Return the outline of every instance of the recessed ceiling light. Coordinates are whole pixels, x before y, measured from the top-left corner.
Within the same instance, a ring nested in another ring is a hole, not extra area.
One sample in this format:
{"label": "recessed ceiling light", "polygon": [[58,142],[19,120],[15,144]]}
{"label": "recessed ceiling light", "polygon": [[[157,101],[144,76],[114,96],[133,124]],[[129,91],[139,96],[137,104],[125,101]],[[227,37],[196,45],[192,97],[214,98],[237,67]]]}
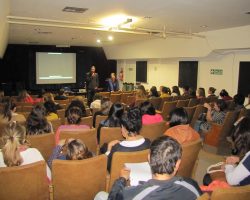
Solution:
{"label": "recessed ceiling light", "polygon": [[96,40],[97,43],[101,43],[101,40],[99,39]]}
{"label": "recessed ceiling light", "polygon": [[89,9],[87,8],[72,7],[67,7],[69,6],[65,7],[62,11],[67,12],[82,13],[87,11]]}
{"label": "recessed ceiling light", "polygon": [[113,40],[113,36],[108,36],[108,40],[111,41]]}
{"label": "recessed ceiling light", "polygon": [[209,26],[205,25],[202,25],[199,27],[203,28],[207,28]]}

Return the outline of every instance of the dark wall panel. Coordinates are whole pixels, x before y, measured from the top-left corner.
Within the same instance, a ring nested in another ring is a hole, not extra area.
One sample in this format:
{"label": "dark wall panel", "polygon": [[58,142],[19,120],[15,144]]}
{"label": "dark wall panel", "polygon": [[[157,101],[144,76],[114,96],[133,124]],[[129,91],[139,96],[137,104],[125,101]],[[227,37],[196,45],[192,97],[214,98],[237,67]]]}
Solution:
{"label": "dark wall panel", "polygon": [[250,95],[250,78],[249,80],[250,74],[250,62],[240,62],[239,74],[238,81],[238,93],[242,94],[246,96],[248,96],[249,93]]}
{"label": "dark wall panel", "polygon": [[146,83],[147,81],[147,61],[136,61],[136,82],[142,82]]}

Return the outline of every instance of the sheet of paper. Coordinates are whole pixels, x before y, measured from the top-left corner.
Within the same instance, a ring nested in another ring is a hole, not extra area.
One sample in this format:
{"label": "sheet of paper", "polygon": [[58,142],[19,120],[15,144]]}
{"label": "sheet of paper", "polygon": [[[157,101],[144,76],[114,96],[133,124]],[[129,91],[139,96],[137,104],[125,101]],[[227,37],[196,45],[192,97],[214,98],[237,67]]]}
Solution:
{"label": "sheet of paper", "polygon": [[145,162],[141,163],[125,163],[125,166],[131,170],[130,177],[130,185],[133,186],[137,186],[139,183],[139,181],[147,181],[153,178],[152,177],[152,176],[150,167],[148,162]]}

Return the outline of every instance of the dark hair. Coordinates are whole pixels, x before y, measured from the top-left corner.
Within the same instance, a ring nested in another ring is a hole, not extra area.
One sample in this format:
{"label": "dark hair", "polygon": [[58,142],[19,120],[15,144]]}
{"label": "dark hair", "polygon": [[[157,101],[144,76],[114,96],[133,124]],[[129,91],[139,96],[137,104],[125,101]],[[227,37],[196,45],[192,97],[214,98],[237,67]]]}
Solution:
{"label": "dark hair", "polygon": [[81,111],[81,117],[86,117],[86,110],[84,105],[82,101],[75,99],[77,100],[72,100],[68,107],[67,108],[65,112],[65,117],[67,117],[69,113],[69,110],[73,107],[78,107]]}
{"label": "dark hair", "polygon": [[167,174],[171,175],[174,171],[177,161],[181,159],[182,153],[182,149],[180,144],[174,139],[168,136],[162,136],[152,142],[150,149],[150,159],[149,163],[153,174]]}
{"label": "dark hair", "polygon": [[140,104],[141,115],[147,114],[150,115],[155,115],[156,113],[155,109],[153,105],[153,104],[148,101],[146,101]]}
{"label": "dark hair", "polygon": [[156,87],[154,86],[152,86],[150,90],[151,94],[151,96],[155,97],[159,97],[159,95]]}
{"label": "dark hair", "polygon": [[172,89],[172,93],[176,93],[179,97],[180,95],[180,91],[178,86],[173,86]]}
{"label": "dark hair", "polygon": [[45,109],[46,107],[46,115],[49,115],[51,113],[56,113],[57,114],[56,104],[52,101],[50,100],[51,101],[46,101],[44,104]]}
{"label": "dark hair", "polygon": [[27,119],[26,124],[27,130],[27,134],[31,135],[38,134],[49,133],[52,131],[51,126],[48,122],[45,116],[46,112],[45,106],[38,104],[32,110],[30,114]]}
{"label": "dark hair", "polygon": [[81,120],[82,114],[82,112],[80,108],[76,106],[72,107],[68,110],[67,120],[69,124],[79,124]]}
{"label": "dark hair", "polygon": [[173,126],[188,124],[188,115],[185,109],[183,108],[178,108],[174,109],[174,110],[170,112],[170,124],[169,122],[170,127],[175,127]]}
{"label": "dark hair", "polygon": [[104,122],[104,123],[108,121],[109,127],[115,127],[120,126],[121,122],[121,118],[123,114],[124,110],[123,106],[119,103],[114,103],[111,107],[109,112],[108,117]]}
{"label": "dark hair", "polygon": [[196,98],[196,91],[194,89],[190,88],[189,88],[188,92],[191,98]]}
{"label": "dark hair", "polygon": [[81,160],[93,157],[93,156],[92,152],[89,151],[87,147],[83,142],[83,141],[79,139],[74,139],[76,140],[73,140],[67,144],[67,152],[66,159],[69,160]]}
{"label": "dark hair", "polygon": [[227,96],[229,96],[228,92],[224,89],[222,89],[219,95],[222,97]]}
{"label": "dark hair", "polygon": [[240,94],[236,94],[233,98],[234,103],[237,105],[243,105],[245,100],[245,99],[244,95]]}
{"label": "dark hair", "polygon": [[12,111],[16,108],[16,104],[11,100],[9,100],[5,105],[3,111],[3,117],[8,119],[8,121],[10,121],[12,117]]}
{"label": "dark hair", "polygon": [[201,97],[206,97],[205,93],[205,89],[203,88],[198,88],[198,96]]}
{"label": "dark hair", "polygon": [[142,90],[142,92],[146,97],[147,93],[144,86],[143,85],[139,85],[137,88],[139,89],[137,90]]}
{"label": "dark hair", "polygon": [[58,95],[62,96],[64,93],[64,89],[63,88],[58,91]]}
{"label": "dark hair", "polygon": [[170,88],[166,87],[163,87],[162,89],[162,93],[165,93],[171,95],[171,91]]}
{"label": "dark hair", "polygon": [[236,150],[240,156],[244,156],[250,149],[250,118],[248,117],[244,117],[236,126],[234,129],[232,136],[232,141],[233,139],[234,145]]}
{"label": "dark hair", "polygon": [[128,131],[128,135],[137,134],[139,134],[140,131],[142,126],[142,122],[140,110],[138,107],[135,107],[131,108],[122,116],[121,121],[121,125]]}
{"label": "dark hair", "polygon": [[184,86],[182,87],[185,91],[189,91],[189,86]]}
{"label": "dark hair", "polygon": [[26,98],[28,94],[27,90],[23,90],[19,91],[19,93],[17,99],[19,102],[24,101],[25,97]]}
{"label": "dark hair", "polygon": [[209,92],[210,90],[212,94],[214,94],[216,90],[214,87],[209,87]]}
{"label": "dark hair", "polygon": [[221,112],[222,111],[223,111],[227,109],[227,105],[225,101],[222,99],[217,99],[219,100],[215,100],[217,101],[215,102],[219,108]]}

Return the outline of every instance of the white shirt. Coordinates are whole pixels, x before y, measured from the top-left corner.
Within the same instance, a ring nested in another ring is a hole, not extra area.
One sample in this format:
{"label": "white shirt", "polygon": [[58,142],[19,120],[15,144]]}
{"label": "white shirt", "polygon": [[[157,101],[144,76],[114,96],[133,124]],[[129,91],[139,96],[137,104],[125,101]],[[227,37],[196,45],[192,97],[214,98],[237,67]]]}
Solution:
{"label": "white shirt", "polygon": [[[23,158],[23,162],[22,162],[21,166],[24,165],[30,164],[33,163],[40,161],[43,161],[44,159],[40,152],[35,148],[29,148],[24,151],[20,152],[21,157]],[[6,167],[6,166],[4,162],[2,151],[0,151],[0,167]],[[47,176],[50,181],[51,179],[51,171],[46,163]]]}
{"label": "white shirt", "polygon": [[91,109],[96,108],[97,109],[101,109],[101,100],[96,99],[98,100],[93,101],[90,106]]}

